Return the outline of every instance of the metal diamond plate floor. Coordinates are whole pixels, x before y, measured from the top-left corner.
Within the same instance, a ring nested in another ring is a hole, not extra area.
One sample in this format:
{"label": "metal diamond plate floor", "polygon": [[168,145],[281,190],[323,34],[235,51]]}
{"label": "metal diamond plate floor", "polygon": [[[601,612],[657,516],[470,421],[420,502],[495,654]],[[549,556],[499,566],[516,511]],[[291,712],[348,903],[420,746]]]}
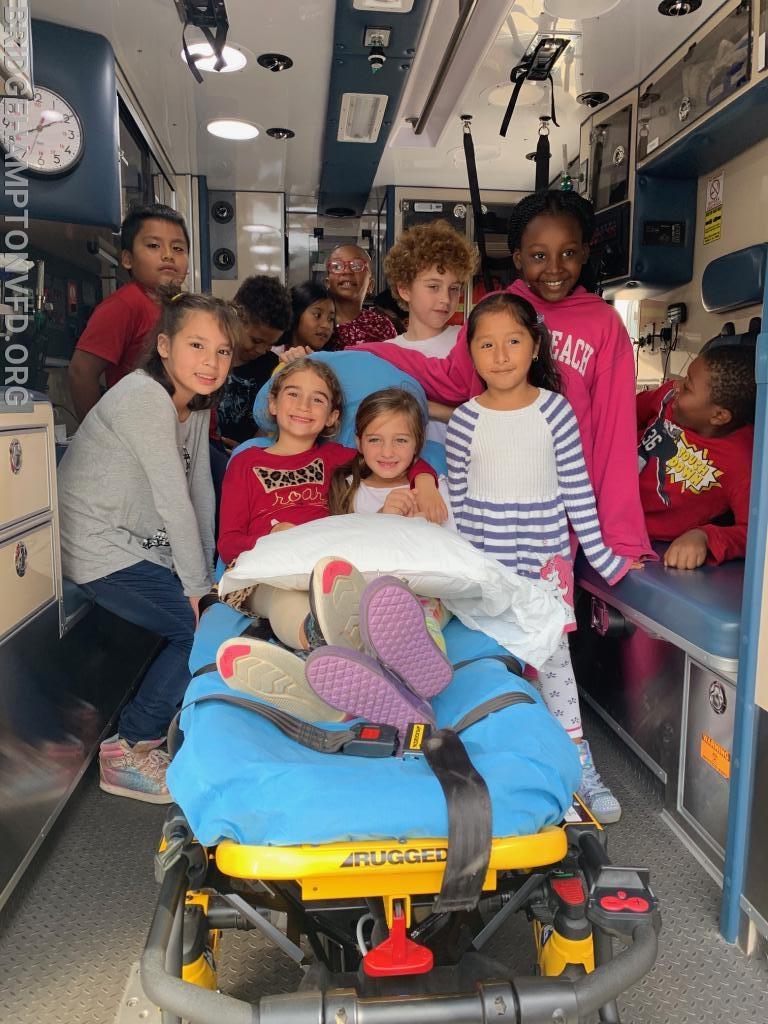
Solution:
{"label": "metal diamond plate floor", "polygon": [[[0,913],[0,1021],[16,1024],[112,1024],[132,965],[140,956],[156,894],[151,859],[164,809],[102,795],[93,767],[43,846],[9,904]],[[612,860],[649,865],[663,915],[660,958],[653,972],[621,1001],[625,1024],[747,1024],[768,1021],[768,963],[749,959],[721,941],[716,930],[720,894],[714,882],[673,836],[660,818],[661,802],[655,781],[598,720],[588,717],[587,728],[597,763],[623,803],[625,817],[608,831]],[[242,999],[296,988],[300,977],[299,968],[252,933],[228,933],[220,961],[220,986]],[[486,952],[518,971],[530,973],[532,949],[524,921],[512,921],[493,939]]]}

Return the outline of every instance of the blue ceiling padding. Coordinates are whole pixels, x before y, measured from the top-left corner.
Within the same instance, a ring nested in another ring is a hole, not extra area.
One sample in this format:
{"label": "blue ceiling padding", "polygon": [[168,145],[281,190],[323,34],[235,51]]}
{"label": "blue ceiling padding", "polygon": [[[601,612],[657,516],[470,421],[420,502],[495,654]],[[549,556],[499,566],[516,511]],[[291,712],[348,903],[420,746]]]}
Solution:
{"label": "blue ceiling padding", "polygon": [[[334,30],[334,40],[318,205],[319,212],[324,213],[335,208],[345,208],[358,217],[363,210],[392,126],[392,120],[400,102],[429,5],[425,0],[415,0],[412,11],[406,14],[355,10],[351,0],[337,0]],[[344,92],[385,93],[389,98],[378,140],[374,143],[338,142],[337,137],[342,96]],[[390,43],[385,52],[387,60],[381,70],[373,74],[368,59],[369,49],[363,45],[366,28],[383,27],[391,29]]]}

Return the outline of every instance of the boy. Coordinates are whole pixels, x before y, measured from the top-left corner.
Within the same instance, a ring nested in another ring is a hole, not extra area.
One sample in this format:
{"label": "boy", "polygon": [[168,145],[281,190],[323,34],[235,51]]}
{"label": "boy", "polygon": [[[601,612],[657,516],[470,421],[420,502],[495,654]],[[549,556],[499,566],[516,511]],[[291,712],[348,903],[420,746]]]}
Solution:
{"label": "boy", "polygon": [[104,373],[107,389],[138,366],[142,359],[147,334],[154,327],[160,312],[156,299],[157,289],[165,284],[180,287],[187,274],[189,254],[189,235],[183,217],[170,207],[160,204],[132,208],[121,225],[121,263],[130,273],[132,280],[121,287],[97,306],[78,342],[69,365],[68,378],[75,410],[81,422],[101,397],[100,378]]}
{"label": "boy", "polygon": [[[385,257],[385,271],[393,295],[408,313],[408,329],[391,342],[432,357],[446,357],[455,344],[460,329],[458,325],[446,326],[456,312],[465,282],[474,272],[478,258],[472,246],[443,219],[424,225],[419,225],[404,232]],[[427,432],[428,439],[444,443],[447,423],[453,411],[453,407],[429,401],[430,420]]]}
{"label": "boy", "polygon": [[279,361],[278,356],[270,351],[291,324],[292,308],[288,291],[276,278],[260,275],[247,278],[240,286],[233,301],[241,317],[242,327],[240,340],[235,347],[229,379],[218,406],[218,425],[225,445],[230,449],[254,436],[256,429],[252,413],[254,400],[260,388],[271,376]]}
{"label": "boy", "polygon": [[[665,566],[693,570],[707,561],[713,564],[745,556],[751,470],[755,400],[754,349],[727,343],[709,343],[689,366],[686,378],[637,395],[638,451],[641,499],[650,538],[672,541],[663,557]],[[713,521],[728,513],[733,517],[733,525],[716,525]]]}

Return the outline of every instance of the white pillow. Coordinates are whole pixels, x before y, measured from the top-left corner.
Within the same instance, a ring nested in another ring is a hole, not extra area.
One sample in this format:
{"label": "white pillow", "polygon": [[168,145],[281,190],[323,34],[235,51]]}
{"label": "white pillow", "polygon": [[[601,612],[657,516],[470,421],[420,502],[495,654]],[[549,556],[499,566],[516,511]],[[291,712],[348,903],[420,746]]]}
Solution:
{"label": "white pillow", "polygon": [[554,651],[572,616],[552,587],[520,576],[454,533],[421,519],[379,514],[356,514],[329,517],[262,537],[251,551],[242,553],[220,581],[220,595],[262,582],[283,589],[307,590],[313,565],[323,556],[334,555],[348,560],[369,579],[388,574],[402,578],[421,596],[441,598],[446,607],[468,627],[485,632],[523,660],[539,668]]}

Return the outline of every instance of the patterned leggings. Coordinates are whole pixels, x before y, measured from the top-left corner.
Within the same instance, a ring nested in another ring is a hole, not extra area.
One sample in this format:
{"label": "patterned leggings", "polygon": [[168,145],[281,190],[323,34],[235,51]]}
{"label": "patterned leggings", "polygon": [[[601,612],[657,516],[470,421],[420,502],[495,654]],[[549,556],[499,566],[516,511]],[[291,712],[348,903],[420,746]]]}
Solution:
{"label": "patterned leggings", "polygon": [[563,635],[555,652],[538,671],[538,681],[542,697],[550,712],[566,730],[571,739],[577,740],[583,737],[578,693],[569,650],[567,636]]}

